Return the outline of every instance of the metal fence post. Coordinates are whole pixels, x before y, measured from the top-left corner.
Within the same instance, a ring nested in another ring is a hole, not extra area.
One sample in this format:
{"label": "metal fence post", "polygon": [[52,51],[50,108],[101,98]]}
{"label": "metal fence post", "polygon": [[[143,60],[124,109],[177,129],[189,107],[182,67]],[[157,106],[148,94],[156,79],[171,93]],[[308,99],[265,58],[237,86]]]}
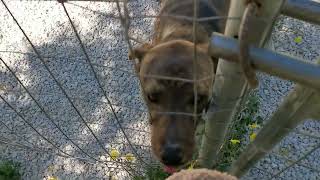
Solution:
{"label": "metal fence post", "polygon": [[[213,89],[213,96],[214,100],[208,110],[210,112],[214,112],[218,106],[217,113],[208,114],[206,119],[205,127],[205,131],[202,140],[202,142],[199,153],[199,162],[202,167],[210,168],[213,166],[216,155],[222,143],[223,143],[227,127],[231,120],[230,115],[233,111],[233,109],[236,105],[236,101],[230,104],[229,98],[234,98],[239,99],[241,89],[243,89],[245,82],[244,77],[237,75],[241,70],[237,64],[222,60],[219,60],[217,71],[217,74],[222,74],[216,77]],[[228,17],[241,17],[243,13],[244,9],[244,1],[232,0],[231,2]],[[237,35],[240,24],[240,21],[228,20],[227,23],[225,33],[228,36],[233,37]],[[229,87],[233,87],[227,92],[228,96],[221,96]],[[227,77],[235,77],[231,80],[227,79]],[[231,109],[224,111],[218,111],[221,109]],[[217,106],[216,108],[215,103]]]}
{"label": "metal fence post", "polygon": [[295,89],[291,91],[279,108],[268,122],[261,130],[258,134],[255,140],[250,144],[247,147],[240,156],[237,161],[233,164],[231,168],[230,173],[238,177],[244,175],[257,161],[263,157],[289,133],[293,129],[300,123],[304,120],[308,118],[320,118],[319,110],[320,108],[320,92],[313,89],[307,88],[300,85],[297,85]]}
{"label": "metal fence post", "polygon": [[[240,67],[237,63],[228,62],[224,60],[220,60],[218,65],[217,72],[218,76],[216,77],[213,89],[213,101],[208,111],[209,111],[205,127],[205,131],[199,153],[199,162],[201,167],[211,168],[215,163],[217,155],[225,138],[228,125],[232,120],[239,104],[239,99],[244,95],[245,85],[245,80],[243,76],[239,75],[241,71]],[[255,27],[247,41],[251,44],[262,47],[269,35],[270,31],[283,3],[283,0],[261,0],[261,4]],[[242,17],[244,10],[244,0],[232,0],[229,11],[229,17]],[[225,32],[225,36],[235,37],[238,33],[240,21],[228,20]]]}

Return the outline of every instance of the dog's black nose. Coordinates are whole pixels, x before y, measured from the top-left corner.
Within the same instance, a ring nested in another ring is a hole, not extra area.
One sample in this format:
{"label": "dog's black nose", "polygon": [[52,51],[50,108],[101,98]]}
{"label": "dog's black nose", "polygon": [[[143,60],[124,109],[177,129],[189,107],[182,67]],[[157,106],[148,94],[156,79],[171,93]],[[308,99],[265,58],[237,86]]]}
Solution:
{"label": "dog's black nose", "polygon": [[164,164],[167,165],[176,166],[181,164],[182,160],[182,152],[180,146],[176,145],[168,145],[166,146],[165,146],[161,157]]}

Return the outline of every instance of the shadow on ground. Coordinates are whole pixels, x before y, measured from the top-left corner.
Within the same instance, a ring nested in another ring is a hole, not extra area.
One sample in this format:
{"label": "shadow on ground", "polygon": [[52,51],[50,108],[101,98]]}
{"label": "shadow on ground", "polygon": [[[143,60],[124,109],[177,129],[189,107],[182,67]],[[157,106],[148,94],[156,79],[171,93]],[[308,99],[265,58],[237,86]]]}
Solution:
{"label": "shadow on ground", "polygon": [[[84,158],[84,161],[70,158],[63,158],[54,154],[60,152],[34,132],[5,102],[1,100],[1,136],[9,139],[11,144],[3,148],[5,153],[1,154],[1,159],[11,158],[21,162],[25,179],[46,177],[51,174],[63,178],[74,178],[78,177],[93,178],[100,178],[107,177],[112,172],[123,171],[122,167],[113,163],[106,163],[96,162],[93,158],[104,161],[110,160],[101,145],[108,151],[116,147],[122,154],[138,152],[136,153],[149,163],[151,155],[149,148],[149,133],[146,109],[140,98],[138,80],[134,74],[131,63],[127,59],[127,45],[122,35],[122,30],[119,21],[113,18],[107,18],[103,15],[81,8],[72,4],[67,4],[66,6],[75,25],[91,61],[94,69],[102,86],[99,86],[91,68],[88,63],[79,43],[66,17],[62,19],[43,19],[44,26],[49,21],[56,21],[45,32],[39,33],[45,37],[37,37],[27,30],[27,34],[31,34],[31,41],[35,40],[35,47],[56,79],[62,85],[59,87],[38,57],[31,46],[27,45],[25,51],[16,50],[11,44],[0,50],[0,57],[8,64],[34,97],[49,115],[49,120],[1,62],[0,72],[1,78],[1,95],[33,126],[44,136],[63,151],[75,157]],[[33,149],[17,148],[16,143],[44,149],[49,149],[50,153],[38,152]],[[117,115],[118,121],[111,110],[106,98],[101,91],[101,87],[107,94],[108,98],[112,103]],[[132,30],[137,31],[144,27],[151,28],[151,21],[144,21]],[[60,5],[56,3],[52,5],[44,5],[43,9],[38,9],[40,13],[46,12],[50,17],[50,7]],[[100,4],[107,7],[107,12],[116,14],[115,5]],[[89,10],[95,3],[78,3]],[[79,115],[61,90],[62,87],[78,111]],[[83,119],[90,127],[100,142],[99,144],[88,128],[84,124]],[[69,137],[85,152],[92,157],[88,156],[71,143]],[[55,126],[52,122],[53,120],[68,137],[67,139]],[[37,9],[25,4],[27,10]],[[125,137],[118,123],[120,123],[127,137]],[[81,21],[86,19],[92,24],[86,24]],[[17,16],[18,21],[23,21],[21,16]],[[63,13],[62,8],[58,7],[59,13]],[[132,6],[140,7],[135,2]],[[139,167],[144,163],[136,163]],[[14,22],[8,17],[7,21]],[[26,39],[21,40],[27,44]],[[3,31],[10,31],[10,28]]]}

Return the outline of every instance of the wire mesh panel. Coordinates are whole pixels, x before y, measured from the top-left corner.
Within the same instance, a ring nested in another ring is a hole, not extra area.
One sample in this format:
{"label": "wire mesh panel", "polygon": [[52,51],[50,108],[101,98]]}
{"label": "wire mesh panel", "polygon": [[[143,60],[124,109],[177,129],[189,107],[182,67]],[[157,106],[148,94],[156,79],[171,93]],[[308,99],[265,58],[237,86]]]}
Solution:
{"label": "wire mesh panel", "polygon": [[[8,144],[5,153],[21,160],[33,159],[34,166],[26,166],[26,178],[32,178],[42,174],[47,176],[51,173],[59,171],[74,177],[82,176],[88,178],[105,178],[120,172],[120,178],[137,174],[140,164],[128,162],[126,155],[133,156],[137,159],[141,156],[139,162],[150,161],[149,136],[146,109],[140,99],[138,82],[131,64],[127,59],[128,47],[124,37],[116,2],[104,2],[96,3],[84,2],[80,3],[74,2],[62,4],[53,1],[49,2],[2,2],[1,54],[1,92],[2,119],[1,129],[4,144]],[[139,22],[140,27],[150,28],[152,19]],[[136,3],[132,3],[129,7],[140,10],[135,13],[143,12],[144,7]],[[115,160],[111,158],[114,149],[122,154]],[[156,11],[155,7],[149,7],[151,11]],[[23,149],[28,146],[34,149]],[[119,4],[123,11],[123,3]],[[145,38],[147,30],[143,30]],[[59,154],[62,158],[53,154]]]}
{"label": "wire mesh panel", "polygon": [[[87,179],[110,179],[114,177],[125,179],[141,176],[150,167],[156,168],[157,162],[152,155],[150,147],[150,133],[147,109],[141,97],[139,80],[133,67],[135,62],[128,60],[128,53],[136,46],[151,40],[154,31],[153,25],[160,8],[158,2],[146,0],[132,1],[79,2],[75,1],[60,3],[53,1],[42,2],[30,1],[18,2],[1,0],[0,11],[0,99],[0,133],[1,160],[12,159],[21,162],[24,179],[36,179],[54,176],[70,179],[82,178]],[[292,131],[289,137],[284,139],[270,154],[253,167],[243,179],[297,179],[307,177],[311,179],[319,179],[320,163],[317,159],[319,155],[319,121],[310,120]],[[254,111],[249,107],[243,108],[238,118],[231,126],[224,147],[230,147],[219,152],[220,164],[215,164],[218,169],[227,170],[232,161],[236,160],[241,151],[267,119],[277,108],[280,101],[292,87],[292,84],[260,73],[259,77],[261,84],[255,95],[260,105],[255,104]],[[319,26],[314,26],[287,18],[281,17],[271,38],[272,49],[314,61],[319,55]],[[195,20],[191,17],[179,17],[193,22],[211,20],[223,20],[227,18],[218,16]],[[176,79],[172,77],[152,77],[201,83],[200,79]],[[242,124],[241,130],[246,129],[240,136],[234,134],[239,126],[247,118],[253,118]],[[201,117],[195,113],[183,113],[187,116]],[[262,123],[250,130],[250,125],[258,122]],[[175,114],[184,112],[158,112],[160,113]],[[241,17],[229,17],[238,22]],[[229,81],[233,81],[233,77],[222,77]],[[246,114],[250,108],[250,117],[241,116]],[[242,98],[230,100],[230,104]],[[198,136],[203,134],[201,127]],[[194,24],[193,32],[198,28]],[[195,95],[198,88],[194,87]],[[214,78],[220,78],[217,73]],[[229,148],[238,148],[235,151]]]}

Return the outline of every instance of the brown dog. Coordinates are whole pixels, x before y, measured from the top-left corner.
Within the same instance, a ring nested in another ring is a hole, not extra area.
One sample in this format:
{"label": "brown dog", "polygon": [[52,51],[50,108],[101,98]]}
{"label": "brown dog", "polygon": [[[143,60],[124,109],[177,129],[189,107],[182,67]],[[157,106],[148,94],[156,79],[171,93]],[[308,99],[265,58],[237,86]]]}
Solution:
{"label": "brown dog", "polygon": [[[139,75],[144,97],[150,113],[150,117],[152,137],[152,150],[162,163],[168,166],[179,166],[184,164],[191,160],[194,150],[195,143],[194,136],[197,123],[194,120],[194,101],[197,105],[197,114],[200,114],[205,108],[212,94],[211,89],[213,85],[216,60],[211,58],[207,53],[208,43],[210,36],[213,31],[222,32],[224,28],[224,24],[217,20],[197,22],[195,37],[193,37],[193,0],[165,0],[161,2],[162,8],[155,27],[155,32],[153,40],[151,44],[146,44],[134,50],[131,55],[137,58],[136,65],[136,69]],[[225,16],[229,5],[229,0],[198,0],[198,18],[202,18],[216,16]],[[196,48],[197,54],[196,69],[196,76],[199,81],[196,83],[197,95],[197,101],[194,100],[194,70],[193,66],[194,48]],[[196,39],[196,47],[193,41],[194,38]],[[166,77],[177,78],[172,79]]]}

